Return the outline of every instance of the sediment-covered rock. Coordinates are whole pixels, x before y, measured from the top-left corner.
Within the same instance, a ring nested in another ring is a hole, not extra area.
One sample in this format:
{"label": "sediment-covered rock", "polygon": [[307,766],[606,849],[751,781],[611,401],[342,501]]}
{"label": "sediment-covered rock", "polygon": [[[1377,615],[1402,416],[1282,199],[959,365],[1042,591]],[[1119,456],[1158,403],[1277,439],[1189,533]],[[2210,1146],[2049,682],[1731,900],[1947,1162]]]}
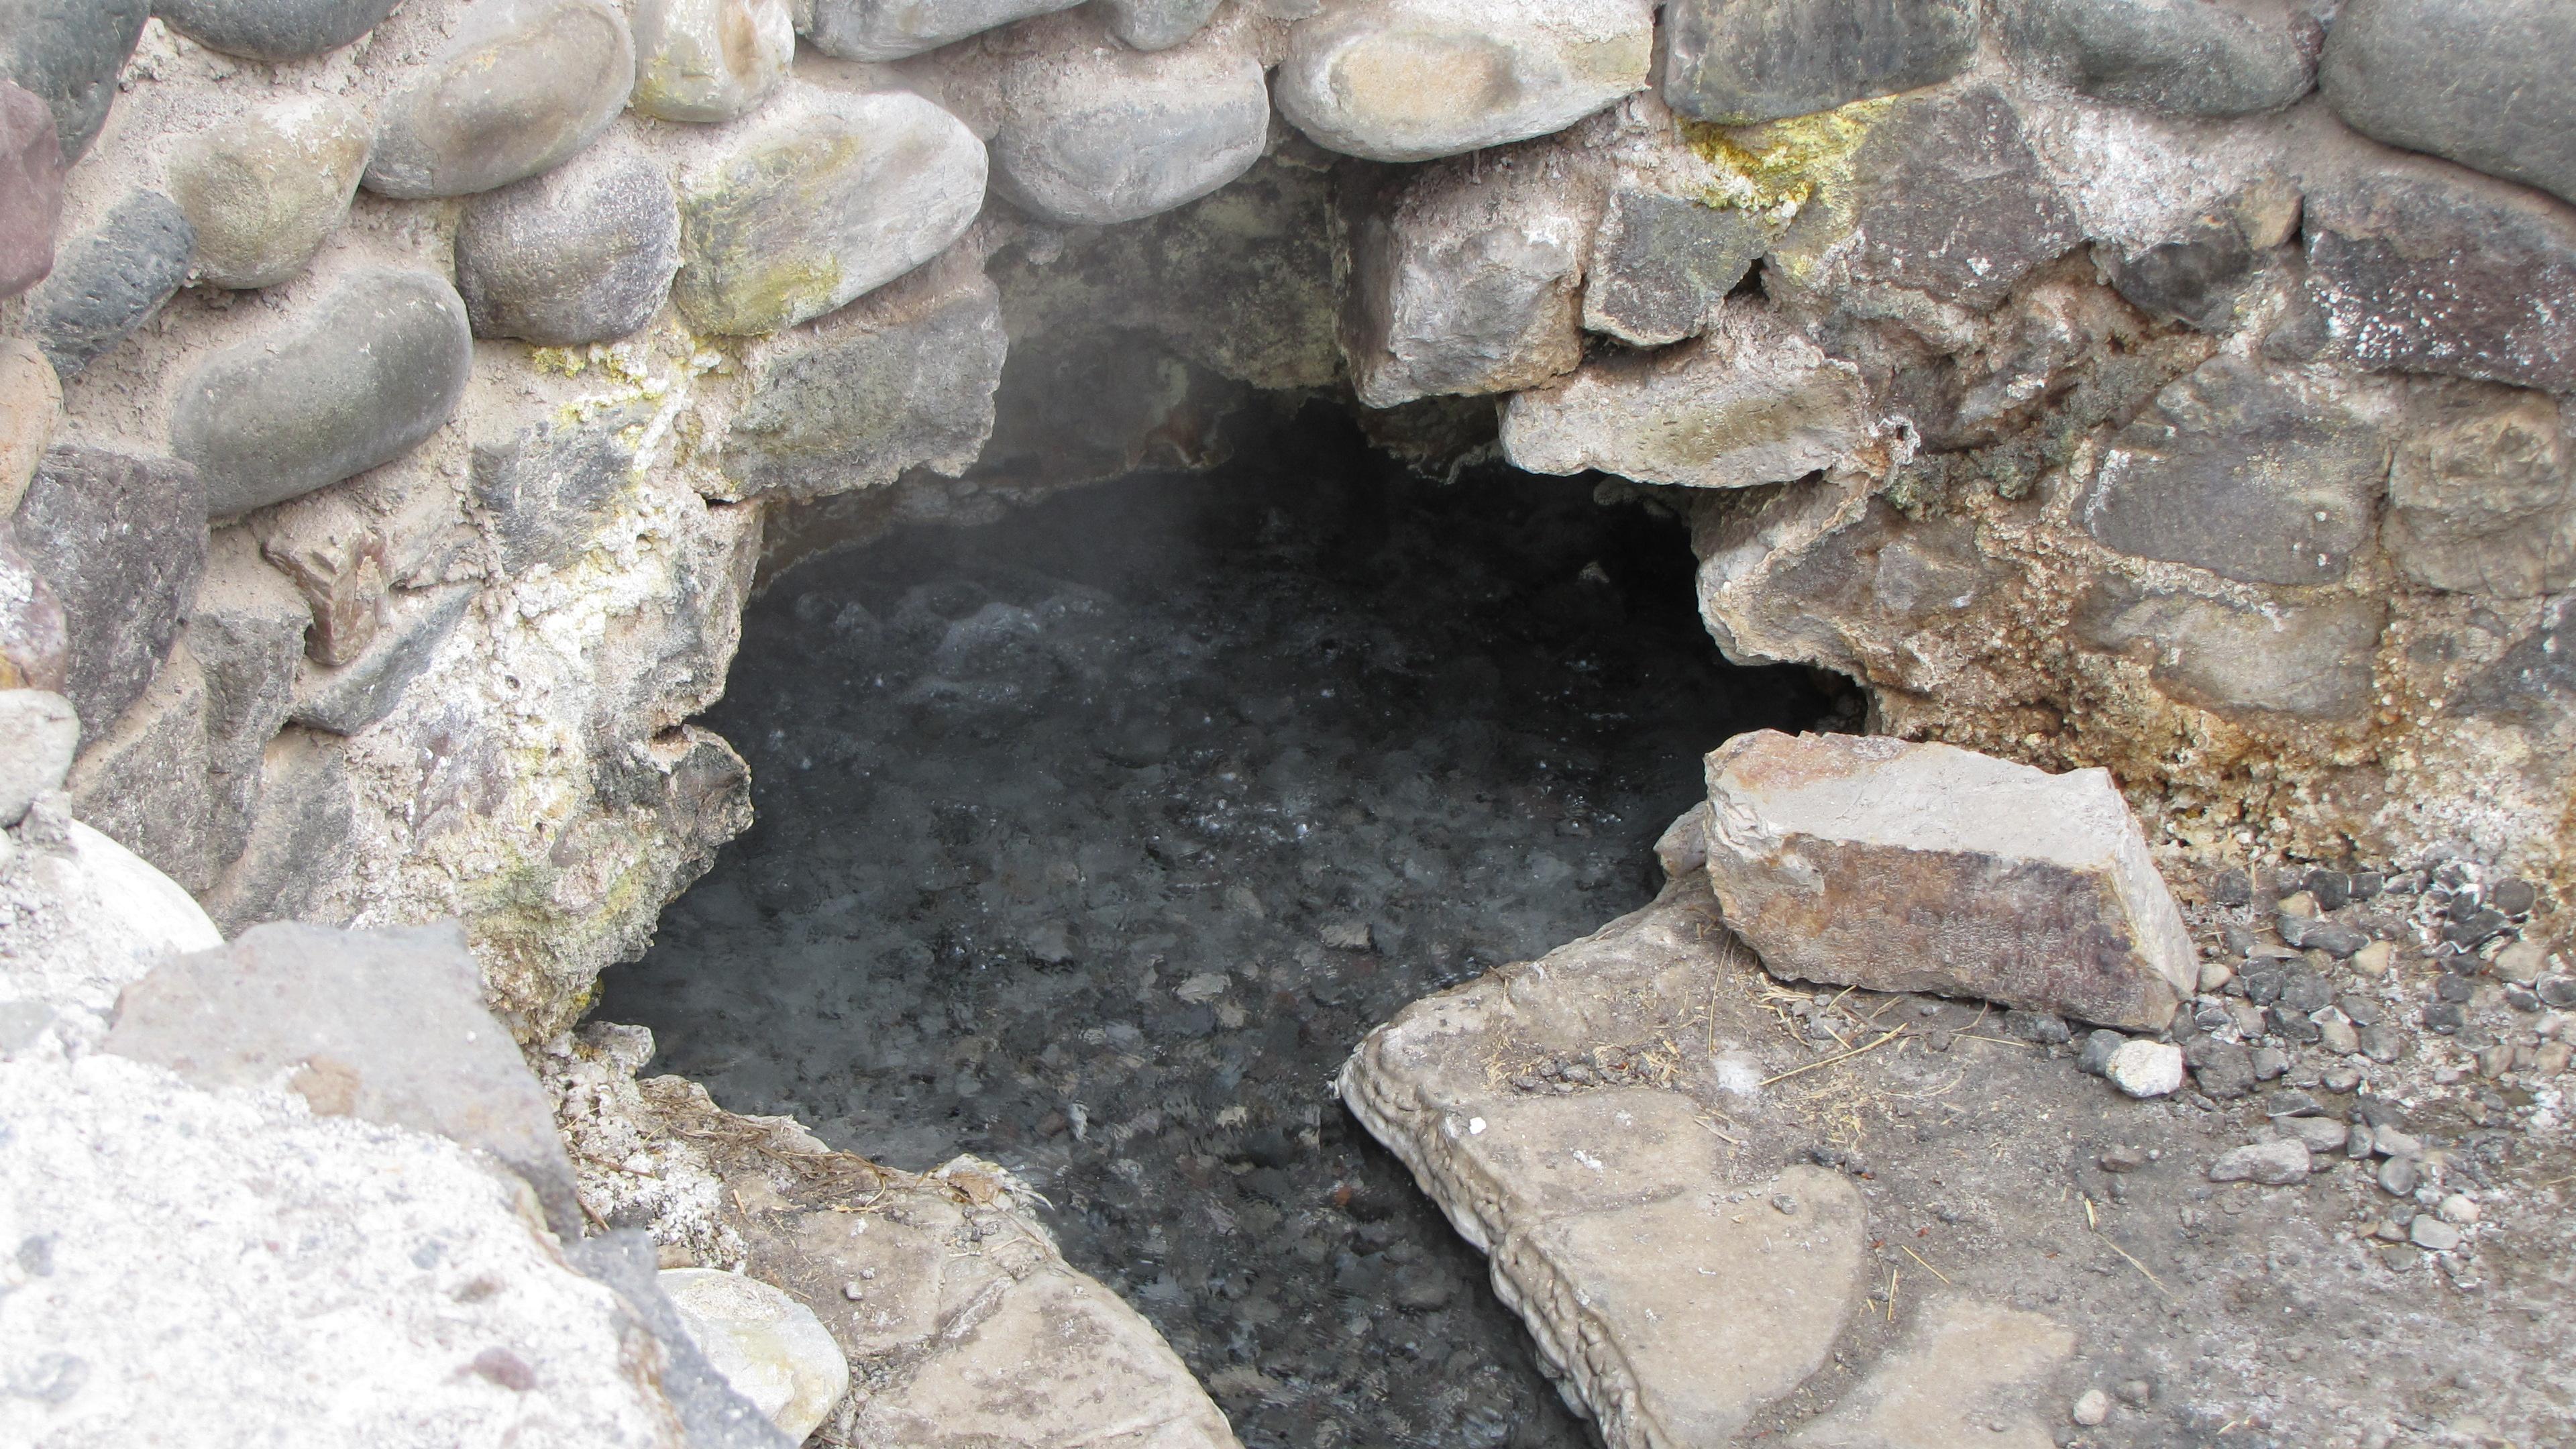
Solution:
{"label": "sediment-covered rock", "polygon": [[2114,578],[2101,581],[2079,601],[2072,621],[2078,637],[2105,651],[2139,654],[2155,687],[2171,698],[2243,720],[2274,713],[2309,720],[2351,720],[2366,714],[2373,700],[2373,659],[2389,615],[2384,600],[2346,595],[2250,606],[2226,598],[2150,588]]}
{"label": "sediment-covered rock", "polygon": [[2308,6],[2295,0],[2149,0],[2017,0],[2003,8],[1998,24],[2008,43],[2046,72],[2099,99],[2191,115],[2234,116],[2273,111],[2295,102],[2312,87],[2323,34]]}
{"label": "sediment-covered rock", "polygon": [[1536,137],[1561,129],[1645,86],[1654,42],[1652,8],[1638,0],[1579,0],[1537,5],[1522,0],[1482,0],[1466,5],[1429,0],[1354,0],[1297,23],[1276,76],[1276,100],[1284,117],[1325,148],[1377,161],[1421,161]]}
{"label": "sediment-covered rock", "polygon": [[1146,53],[1115,44],[1087,19],[1069,16],[1022,26],[993,79],[1000,102],[997,129],[990,140],[993,187],[1041,220],[1078,225],[1105,225],[1137,220],[1195,200],[1238,178],[1263,154],[1269,134],[1269,94],[1262,65],[1242,46],[1214,33],[1194,44]]}
{"label": "sediment-covered rock", "polygon": [[2563,79],[2576,64],[2576,14],[2549,0],[2351,0],[2336,13],[2320,76],[2327,103],[2353,128],[2386,143],[2438,155],[2492,175],[2529,184],[2576,203],[2576,131],[2571,131],[2562,99]]}
{"label": "sediment-covered rock", "polygon": [[91,361],[116,346],[153,317],[188,277],[196,238],[188,218],[168,197],[148,192],[127,197],[110,210],[97,229],[60,248],[52,273],[28,294],[25,327],[63,378],[76,377]]}
{"label": "sediment-covered rock", "polygon": [[774,332],[834,310],[933,257],[961,235],[981,207],[987,171],[985,149],[954,115],[905,92],[814,98],[808,106],[763,123],[715,162],[683,177],[683,261],[674,299],[693,326],[725,336]]}
{"label": "sediment-covered rock", "polygon": [[1586,244],[1602,206],[1598,188],[1551,145],[1539,144],[1468,163],[1446,163],[1403,178],[1374,193],[1357,187],[1345,201],[1349,272],[1339,333],[1356,392],[1366,407],[1386,408],[1427,396],[1488,394],[1535,386],[1574,369],[1582,355],[1578,324]]}
{"label": "sediment-covered rock", "polygon": [[61,604],[67,624],[68,673],[60,688],[82,714],[84,742],[100,737],[144,690],[170,650],[205,567],[207,551],[202,484],[195,469],[184,463],[135,457],[81,445],[59,444],[49,449],[12,521],[17,548]]}
{"label": "sediment-covered rock", "polygon": [[787,77],[796,43],[793,13],[786,0],[640,0],[632,12],[637,76],[630,104],[643,114],[670,121],[717,123],[743,116],[774,92]]}
{"label": "sediment-covered rock", "polygon": [[8,908],[0,938],[0,999],[30,1005],[50,1016],[90,1017],[90,1022],[73,1028],[86,1041],[122,989],[174,953],[217,949],[223,938],[189,893],[134,853],[40,798],[10,835],[16,850],[7,872],[0,874],[0,897]]}
{"label": "sediment-covered rock", "polygon": [[635,81],[635,50],[623,12],[607,0],[496,0],[469,10],[451,43],[423,63],[383,105],[364,183],[373,192],[398,199],[455,196],[487,190],[552,169],[588,145],[623,110]]}
{"label": "sediment-covered rock", "polygon": [[400,0],[156,0],[152,12],[176,31],[216,50],[273,61],[294,60],[332,50],[362,38],[396,8]]}
{"label": "sediment-covered rock", "polygon": [[22,338],[0,339],[0,518],[14,512],[41,462],[55,432],[61,405],[61,388],[55,373],[40,349]]}
{"label": "sediment-covered rock", "polygon": [[2198,983],[2197,955],[2135,822],[2105,771],[2055,775],[1944,745],[1847,736],[1787,736],[1765,731],[1739,737],[1710,755],[1709,877],[1733,925],[1775,974],[1793,979],[1977,997],[2131,1029],[2159,1029]]}
{"label": "sediment-covered rock", "polygon": [[16,688],[0,690],[0,737],[12,741],[10,750],[0,758],[0,829],[16,825],[39,794],[60,788],[74,760],[79,734],[79,720],[70,700],[49,691]]}
{"label": "sediment-covered rock", "polygon": [[1803,338],[1768,325],[1755,313],[1697,340],[1662,352],[1607,356],[1559,382],[1517,393],[1505,405],[1502,427],[1504,454],[1517,466],[1536,472],[1570,474],[1596,468],[1643,482],[1710,488],[1740,488],[1795,479],[1848,462],[1872,441],[1860,382],[1851,366],[1830,359]]}
{"label": "sediment-covered rock", "polygon": [[1221,0],[1101,0],[1110,31],[1128,46],[1145,51],[1168,49],[1189,39],[1215,14]]}
{"label": "sediment-covered rock", "polygon": [[355,656],[336,666],[308,662],[299,676],[288,717],[295,722],[340,735],[356,734],[381,720],[397,707],[405,690],[429,668],[476,598],[473,585],[458,583],[389,597],[383,625]]}
{"label": "sediment-covered rock", "polygon": [[2406,576],[2429,587],[2506,598],[2530,598],[2576,585],[2576,482],[2561,405],[2546,393],[2473,384],[2435,389],[2418,399],[2395,442],[2383,543]]}
{"label": "sediment-covered rock", "polygon": [[603,144],[544,174],[481,194],[468,201],[455,231],[456,284],[477,337],[517,337],[543,346],[567,346],[612,340],[638,330],[661,308],[679,264],[679,220],[676,196],[663,167],[644,155]]}
{"label": "sediment-covered rock", "polygon": [[1796,117],[1938,83],[1963,72],[1974,57],[1980,20],[1973,0],[1678,0],[1667,9],[1668,51],[1662,95],[1679,114],[1730,126]]}
{"label": "sediment-covered rock", "polygon": [[471,330],[464,304],[446,280],[426,271],[362,269],[342,275],[325,295],[304,302],[268,336],[245,342],[209,358],[182,384],[171,418],[172,449],[203,474],[207,514],[221,518],[294,498],[402,456],[448,420],[463,395],[472,358]]}
{"label": "sediment-covered rock", "polygon": [[277,286],[299,274],[342,222],[365,168],[373,138],[359,110],[334,97],[291,99],[229,121],[180,143],[168,166],[170,194],[196,231],[195,264],[199,280],[230,289]]}

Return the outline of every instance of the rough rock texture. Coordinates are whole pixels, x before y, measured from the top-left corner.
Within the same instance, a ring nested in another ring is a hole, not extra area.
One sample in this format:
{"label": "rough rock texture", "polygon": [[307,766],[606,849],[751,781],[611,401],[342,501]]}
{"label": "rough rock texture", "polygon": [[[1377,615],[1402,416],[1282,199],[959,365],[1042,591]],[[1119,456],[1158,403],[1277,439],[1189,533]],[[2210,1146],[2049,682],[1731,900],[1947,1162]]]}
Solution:
{"label": "rough rock texture", "polygon": [[2308,290],[2332,339],[2364,367],[2485,379],[2563,393],[2576,389],[2576,341],[2562,321],[2576,303],[2576,214],[2562,204],[2449,168],[2391,157],[2384,164],[2353,167],[2310,184],[2302,229],[2309,260]]}
{"label": "rough rock texture", "polygon": [[992,79],[1001,100],[997,129],[990,140],[993,186],[1035,218],[1074,225],[1112,225],[1160,213],[1206,195],[1240,176],[1263,153],[1269,134],[1269,95],[1263,68],[1243,44],[1220,32],[1180,47],[1144,53],[1113,43],[1087,18],[1070,16],[1027,24],[1014,32],[1014,45],[1026,48],[1002,61]]}
{"label": "rough rock texture", "polygon": [[2543,0],[2350,0],[2337,13],[2319,78],[2329,105],[2352,127],[2385,143],[2435,154],[2499,177],[2524,182],[2576,203],[2576,144],[2557,93],[2570,64],[2576,62],[2576,14]]}
{"label": "rough rock texture", "polygon": [[96,230],[60,247],[52,273],[28,294],[25,326],[62,378],[75,377],[95,359],[152,319],[188,276],[196,240],[188,217],[167,197],[141,192],[119,203]]}
{"label": "rough rock texture", "polygon": [[659,1380],[678,1417],[689,1449],[792,1449],[793,1444],[753,1402],[734,1389],[700,1349],[658,1277],[658,1252],[647,1235],[632,1228],[610,1230],[567,1245],[566,1258],[577,1270],[615,1290],[660,1344],[665,1362]]}
{"label": "rough rock texture", "polygon": [[69,635],[62,609],[47,581],[13,545],[15,536],[7,525],[0,523],[0,687],[61,690],[69,679]]}
{"label": "rough rock texture", "polygon": [[777,89],[787,76],[796,44],[793,14],[787,0],[643,0],[633,9],[633,38],[636,51],[636,81],[630,104],[639,113],[671,121],[718,123],[746,114]]}
{"label": "rough rock texture", "polygon": [[939,48],[957,40],[1025,18],[1065,9],[1079,0],[805,0],[798,12],[800,31],[819,51],[861,62],[899,60]]}
{"label": "rough rock texture", "polygon": [[384,623],[355,655],[337,666],[308,662],[299,674],[288,717],[296,723],[342,735],[353,735],[381,721],[397,707],[405,690],[429,668],[473,604],[477,592],[471,585],[457,584],[387,598]]}
{"label": "rough rock texture", "polygon": [[282,1073],[315,1112],[432,1132],[490,1152],[530,1183],[557,1233],[577,1236],[581,1222],[568,1161],[552,1127],[551,1107],[510,1039],[481,1004],[480,978],[460,929],[451,923],[402,931],[352,932],[289,923],[253,927],[223,948],[166,961],[122,993],[103,1049],[168,1068],[200,1088],[254,1087]]}
{"label": "rough rock texture", "polygon": [[85,746],[64,786],[72,811],[191,891],[206,889],[214,870],[214,787],[207,750],[207,690],[193,655],[182,644],[173,648],[144,691]]}
{"label": "rough rock texture", "polygon": [[2422,400],[2397,441],[2387,487],[2390,505],[2381,539],[2402,572],[2417,583],[2452,591],[2522,599],[2556,592],[2576,583],[2576,480],[2561,406],[2545,393],[2468,384],[2434,391]]}
{"label": "rough rock texture", "polygon": [[604,0],[497,0],[472,8],[449,47],[425,62],[415,77],[384,104],[363,184],[388,197],[417,198],[471,194],[532,176],[560,164],[589,144],[624,108],[637,73],[634,46],[622,10]]}
{"label": "rough rock texture", "polygon": [[1340,343],[1361,403],[1385,409],[1431,395],[1499,393],[1538,385],[1577,366],[1582,355],[1577,326],[1587,237],[1601,209],[1597,189],[1581,174],[1568,174],[1560,152],[1545,142],[1467,163],[1450,162],[1412,174],[1379,194],[1357,188],[1345,202],[1349,270]]}
{"label": "rough rock texture", "polygon": [[476,196],[468,202],[455,233],[456,283],[477,337],[517,337],[539,345],[566,346],[613,340],[640,329],[661,307],[679,265],[679,219],[675,192],[660,166],[650,158],[600,144],[551,172]]}
{"label": "rough rock texture", "polygon": [[170,162],[169,193],[195,229],[195,271],[200,280],[230,289],[277,286],[300,273],[345,218],[367,161],[373,139],[362,112],[334,98],[298,98],[256,111],[183,141]]}
{"label": "rough rock texture", "polygon": [[1866,445],[1870,435],[1858,378],[1795,335],[1781,335],[1750,315],[1739,324],[1723,324],[1708,336],[1666,351],[1615,356],[1590,364],[1561,382],[1515,394],[1505,406],[1501,436],[1505,454],[1515,465],[1534,472],[1571,474],[1595,467],[1643,482],[1713,488],[1734,488],[1789,481],[1834,466]]}
{"label": "rough rock texture", "polygon": [[206,744],[213,813],[210,829],[214,861],[220,865],[238,858],[246,845],[260,803],[263,749],[287,722],[296,671],[314,615],[288,578],[263,560],[247,530],[226,529],[213,536],[206,570],[188,617],[188,644],[200,667],[207,693]]}
{"label": "rough rock texture", "polygon": [[1664,99],[1678,113],[1730,126],[1796,117],[1942,82],[1967,69],[1979,37],[1979,15],[1971,0],[1679,0],[1669,7]]}
{"label": "rough rock texture", "polygon": [[643,1226],[673,1266],[741,1268],[813,1309],[852,1366],[852,1391],[823,1422],[817,1442],[830,1446],[905,1443],[1011,1446],[1098,1442],[1234,1449],[1234,1434],[1177,1358],[1130,1307],[1064,1262],[1007,1172],[963,1157],[924,1177],[892,1171],[826,1148],[789,1118],[737,1116],[718,1109],[699,1086],[670,1076],[637,1083],[632,1074],[651,1054],[651,1036],[639,1028],[598,1024],[549,1046],[540,1060],[578,1169],[584,1204],[598,1218]]}
{"label": "rough rock texture", "polygon": [[790,1441],[802,1443],[850,1389],[850,1369],[840,1347],[812,1311],[780,1289],[749,1276],[709,1269],[689,1268],[662,1271],[659,1281],[691,1338],[729,1386],[759,1407]]}
{"label": "rough rock texture", "polygon": [[1164,50],[1187,40],[1203,26],[1218,9],[1220,0],[1101,0],[1110,31],[1124,43],[1140,51]]}
{"label": "rough rock texture", "polygon": [[18,1370],[0,1407],[0,1433],[19,1443],[146,1440],[183,1415],[219,1437],[247,1426],[289,1424],[336,1441],[391,1445],[678,1446],[677,1424],[654,1384],[655,1353],[612,1292],[565,1269],[550,1238],[521,1216],[516,1193],[455,1144],[422,1133],[309,1115],[302,1101],[273,1090],[197,1092],[159,1069],[102,1053],[67,1062],[32,1054],[0,1064],[0,1207],[22,1245],[10,1295],[0,1301],[0,1350]]}
{"label": "rough rock texture", "polygon": [[[40,801],[10,836],[14,851],[0,875],[0,898],[7,902],[6,929],[0,931],[0,996],[47,1012],[102,1017],[122,989],[174,952],[209,950],[223,945],[214,924],[181,887],[118,843]],[[0,1043],[0,1052],[14,1051],[19,1042]]]}
{"label": "rough rock texture", "polygon": [[41,350],[24,339],[0,339],[0,517],[14,512],[50,444],[60,411],[62,388]]}
{"label": "rough rock texture", "polygon": [[994,398],[1008,349],[997,294],[980,275],[958,288],[894,288],[768,358],[728,433],[723,467],[747,495],[816,496],[889,484],[910,468],[924,467],[953,478],[974,462],[994,424]]}
{"label": "rough rock texture", "polygon": [[61,603],[68,625],[69,673],[61,688],[82,715],[84,744],[106,732],[126,706],[142,693],[172,645],[204,570],[207,554],[202,485],[195,470],[183,463],[133,457],[73,444],[59,444],[48,451],[13,519],[17,548]]}
{"label": "rough rock texture", "polygon": [[1762,218],[1744,209],[1636,188],[1623,188],[1611,194],[1592,244],[1583,297],[1583,327],[1640,347],[1665,346],[1698,334],[1720,316],[1724,300],[1746,277],[1771,242],[1770,230]]}
{"label": "rough rock texture", "polygon": [[151,0],[10,0],[0,8],[0,75],[42,100],[54,119],[61,158],[66,165],[81,157],[102,127],[117,91],[116,80],[152,12]]}
{"label": "rough rock texture", "polygon": [[2197,954],[2129,811],[2104,771],[2057,776],[1943,745],[1837,735],[1788,736],[1766,731],[1738,737],[1709,756],[1708,875],[1730,921],[1774,974],[1794,979],[1978,997],[2130,1029],[2158,1029],[2197,985]]}
{"label": "rough rock texture", "polygon": [[[2043,1444],[2030,1396],[2071,1347],[2066,1330],[2035,1314],[2013,1314],[1967,1287],[1915,1309],[1905,1337],[1866,1300],[1887,1209],[1842,1174],[1751,1145],[1788,1106],[1768,1095],[1751,1051],[1763,1014],[1703,885],[1682,884],[1653,906],[1557,952],[1417,1003],[1364,1040],[1337,1084],[1354,1114],[1407,1163],[1464,1236],[1491,1255],[1495,1291],[1524,1318],[1567,1399],[1589,1413],[1613,1449],[1756,1442],[1825,1409],[1798,1444],[1916,1442],[1839,1433],[1844,1420],[1908,1415],[1917,1392],[1897,1386],[1964,1375],[1955,1404]],[[1558,1090],[1532,1072],[1570,1060],[1595,1063],[1583,1086]],[[2007,1341],[2040,1350],[1992,1355]]]}
{"label": "rough rock texture", "polygon": [[0,829],[16,825],[39,794],[60,788],[72,764],[78,740],[79,720],[71,703],[61,695],[33,689],[0,689],[0,737],[12,741],[6,757],[0,759]]}
{"label": "rough rock texture", "polygon": [[2174,698],[2238,716],[2268,712],[2308,720],[2352,720],[2365,714],[2372,702],[2374,655],[2389,617],[2384,603],[2348,596],[2252,607],[2217,597],[2144,588],[2111,578],[2098,584],[2078,605],[2072,622],[2079,638],[2107,652],[2135,655],[2148,666],[2153,683]]}
{"label": "rough rock texture", "polygon": [[2016,0],[2002,11],[2000,27],[2009,42],[2045,72],[2100,99],[2193,115],[2236,116],[2277,110],[2302,98],[2314,83],[2322,32],[2308,5],[2295,0],[2174,0]]}
{"label": "rough rock texture", "polygon": [[268,60],[290,60],[331,50],[358,40],[392,12],[399,0],[156,0],[151,11],[173,29],[216,50]]}
{"label": "rough rock texture", "polygon": [[463,395],[473,354],[466,306],[444,279],[426,272],[369,269],[349,274],[263,339],[249,341],[208,359],[185,384],[171,418],[171,449],[203,474],[207,514],[220,518],[300,496],[402,456],[448,420]]}
{"label": "rough rock texture", "polygon": [[957,118],[914,95],[883,93],[814,98],[807,107],[765,121],[716,162],[683,177],[683,262],[674,301],[694,326],[730,336],[773,332],[830,312],[926,261],[960,237],[981,205],[988,166],[983,147]]}
{"label": "rough rock texture", "polygon": [[1297,23],[1278,71],[1275,95],[1282,114],[1316,143],[1334,151],[1378,161],[1418,161],[1453,155],[1555,132],[1645,86],[1654,41],[1652,9],[1638,0],[1575,0],[1571,3],[1484,0],[1469,5],[1431,0],[1354,0]]}

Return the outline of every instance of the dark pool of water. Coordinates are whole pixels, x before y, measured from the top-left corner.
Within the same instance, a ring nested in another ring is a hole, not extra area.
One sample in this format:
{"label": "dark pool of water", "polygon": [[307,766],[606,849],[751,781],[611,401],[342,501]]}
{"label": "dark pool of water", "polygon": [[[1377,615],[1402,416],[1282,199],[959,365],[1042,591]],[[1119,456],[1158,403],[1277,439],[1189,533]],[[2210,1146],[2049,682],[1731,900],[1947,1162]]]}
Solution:
{"label": "dark pool of water", "polygon": [[1366,1030],[1412,999],[1582,935],[1652,896],[1654,837],[1701,793],[1698,757],[1735,731],[1812,723],[1828,704],[1803,672],[1728,667],[1697,624],[1683,530],[1636,507],[1595,505],[1587,483],[1493,470],[1446,486],[1407,476],[1310,414],[1311,427],[1211,477],[1142,476],[1058,497],[985,527],[914,530],[800,566],[754,605],[725,700],[708,718],[752,763],[758,822],[667,915],[652,953],[608,977],[600,1016],[653,1028],[663,1069],[692,1075],[740,1112],[792,1112],[833,1144],[916,1169],[968,1151],[1012,1166],[1048,1196],[1067,1257],[1136,1303],[1210,1386],[1248,1446],[1573,1446],[1592,1442],[1538,1372],[1524,1331],[1487,1288],[1485,1265],[1336,1102],[1328,1079]]}

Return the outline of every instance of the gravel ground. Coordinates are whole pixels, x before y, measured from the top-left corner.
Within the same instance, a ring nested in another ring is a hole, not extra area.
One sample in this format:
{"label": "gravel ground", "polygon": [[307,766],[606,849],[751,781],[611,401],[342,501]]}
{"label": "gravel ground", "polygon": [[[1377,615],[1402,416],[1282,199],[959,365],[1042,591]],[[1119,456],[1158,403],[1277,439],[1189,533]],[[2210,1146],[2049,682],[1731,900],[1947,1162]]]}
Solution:
{"label": "gravel ground", "polygon": [[760,821],[665,918],[661,941],[639,965],[610,974],[600,1016],[652,1027],[665,1069],[701,1079],[729,1109],[793,1113],[835,1144],[915,1169],[967,1150],[1013,1166],[1050,1197],[1067,1256],[1137,1303],[1210,1386],[1248,1445],[1576,1446],[1590,1440],[1535,1370],[1521,1326],[1490,1295],[1484,1264],[1332,1099],[1327,1079],[1366,1030],[1412,999],[1579,936],[1653,896],[1655,835],[1702,793],[1698,756],[1741,729],[1813,725],[1838,703],[1804,671],[1731,668],[1698,626],[1682,529],[1634,504],[1600,506],[1585,483],[1490,471],[1444,487],[1402,474],[1342,434],[1316,428],[1302,443],[1206,477],[1141,476],[1051,499],[984,527],[917,529],[799,566],[754,606],[725,701],[709,718],[751,761]]}

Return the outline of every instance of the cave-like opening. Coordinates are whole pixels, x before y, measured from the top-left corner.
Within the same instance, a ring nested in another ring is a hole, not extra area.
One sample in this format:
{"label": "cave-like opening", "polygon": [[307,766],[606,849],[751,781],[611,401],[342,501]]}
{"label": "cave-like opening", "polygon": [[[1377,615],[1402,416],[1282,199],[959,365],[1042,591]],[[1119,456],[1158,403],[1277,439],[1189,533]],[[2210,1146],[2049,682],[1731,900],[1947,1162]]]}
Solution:
{"label": "cave-like opening", "polygon": [[1484,1263],[1333,1098],[1329,1077],[1366,1030],[1415,998],[1579,936],[1653,896],[1656,836],[1701,794],[1700,754],[1739,730],[1813,725],[1838,701],[1806,671],[1730,665],[1698,623],[1685,529],[1652,501],[1596,501],[1591,483],[1487,468],[1435,483],[1372,453],[1343,412],[1317,404],[1212,473],[1146,474],[1052,495],[979,526],[915,526],[795,565],[753,605],[725,699],[709,718],[752,764],[758,822],[665,917],[659,942],[641,964],[609,974],[600,1016],[653,1028],[663,1069],[697,1078],[734,1111],[793,1114],[835,1145],[913,1169],[969,1152],[1012,1168],[1046,1196],[1066,1255],[1140,1307],[1209,1386],[1247,1445],[1580,1445],[1590,1440],[1542,1379],[1521,1326],[1487,1288]]}

